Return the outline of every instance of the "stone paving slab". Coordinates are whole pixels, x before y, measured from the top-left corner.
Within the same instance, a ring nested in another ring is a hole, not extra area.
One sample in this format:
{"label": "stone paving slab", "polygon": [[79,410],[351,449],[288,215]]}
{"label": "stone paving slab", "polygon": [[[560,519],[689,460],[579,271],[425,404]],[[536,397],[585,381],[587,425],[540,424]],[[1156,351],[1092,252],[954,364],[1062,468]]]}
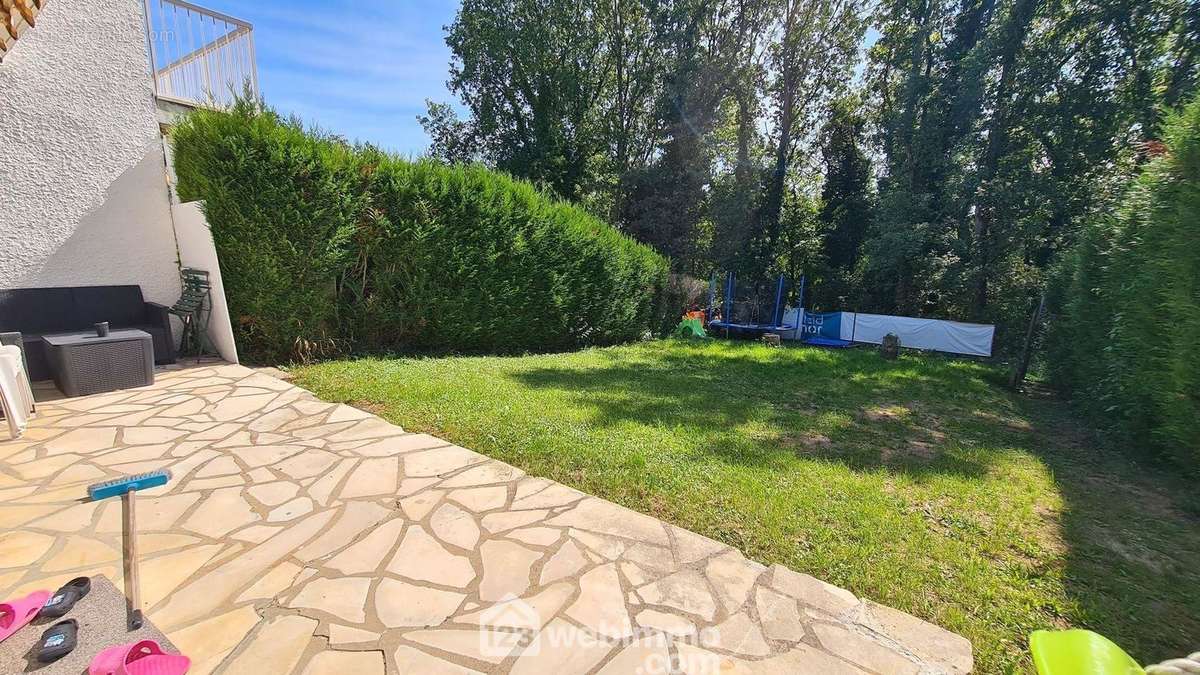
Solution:
{"label": "stone paving slab", "polygon": [[87,484],[123,474],[169,467],[175,476],[168,486],[144,493],[138,503],[145,611],[194,662],[192,673],[279,675],[450,673],[685,673],[966,673],[972,671],[972,645],[960,636],[785,567],[755,564],[733,548],[426,435],[410,434],[362,410],[318,400],[311,393],[263,373],[228,364],[161,372],[152,387],[45,403],[23,439],[0,443],[0,597],[7,598],[86,574],[103,574],[120,584],[120,502],[80,503]]}

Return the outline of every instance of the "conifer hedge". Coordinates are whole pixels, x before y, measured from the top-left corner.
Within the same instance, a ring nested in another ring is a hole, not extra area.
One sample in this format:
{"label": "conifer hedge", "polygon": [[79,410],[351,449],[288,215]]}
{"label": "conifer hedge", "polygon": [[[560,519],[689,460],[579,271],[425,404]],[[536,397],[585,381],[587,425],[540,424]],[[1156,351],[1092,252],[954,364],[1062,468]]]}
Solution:
{"label": "conifer hedge", "polygon": [[1200,97],[1168,121],[1165,128],[1166,153],[1149,163],[1125,196],[1120,209],[1111,216],[1088,224],[1058,286],[1058,317],[1048,338],[1048,360],[1051,376],[1098,423],[1121,434],[1130,447],[1148,448],[1196,471],[1200,463]]}
{"label": "conifer hedge", "polygon": [[408,161],[367,146],[353,146],[244,100],[228,112],[199,110],[172,130],[179,195],[183,201],[202,200],[218,253],[239,348],[252,359],[267,362],[365,352],[424,351],[501,353],[568,349],[633,340],[662,326],[668,274],[666,259],[575,206],[546,197],[530,185],[478,166],[448,166],[428,161]]}

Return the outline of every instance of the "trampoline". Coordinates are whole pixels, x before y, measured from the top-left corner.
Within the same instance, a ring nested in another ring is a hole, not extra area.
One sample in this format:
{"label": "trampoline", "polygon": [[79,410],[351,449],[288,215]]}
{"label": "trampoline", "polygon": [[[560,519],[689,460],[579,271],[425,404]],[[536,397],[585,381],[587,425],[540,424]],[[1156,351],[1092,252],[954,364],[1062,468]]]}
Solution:
{"label": "trampoline", "polygon": [[[768,333],[783,333],[795,331],[799,326],[792,324],[784,323],[785,308],[783,303],[787,281],[785,275],[780,275],[775,285],[774,304],[769,317],[762,317],[756,294],[752,300],[735,301],[737,290],[737,280],[734,272],[727,272],[721,306],[722,312],[717,316],[717,278],[715,274],[710,282],[709,303],[707,313],[709,329],[723,330],[726,335],[741,335],[753,337]],[[803,298],[805,278],[801,277],[800,294]]]}

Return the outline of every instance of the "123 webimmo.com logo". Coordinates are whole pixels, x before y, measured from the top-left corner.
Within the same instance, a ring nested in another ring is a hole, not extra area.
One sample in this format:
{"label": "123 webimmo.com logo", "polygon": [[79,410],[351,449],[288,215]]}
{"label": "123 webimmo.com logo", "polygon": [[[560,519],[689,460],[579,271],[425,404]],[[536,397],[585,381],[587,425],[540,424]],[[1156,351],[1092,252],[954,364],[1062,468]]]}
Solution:
{"label": "123 webimmo.com logo", "polygon": [[[628,657],[632,675],[668,675],[674,671],[671,654],[671,644],[708,645],[721,643],[714,627],[688,636],[669,636],[661,631],[630,629],[629,625],[613,626],[598,625],[592,630],[584,630],[564,621],[544,622],[537,608],[515,597],[509,597],[479,613],[480,633],[479,653],[483,658],[497,661],[516,655],[520,658],[534,658],[545,652],[577,651],[611,651],[620,646],[617,658]],[[720,655],[701,649],[676,648],[676,656],[681,670],[692,675],[717,675],[722,671]],[[622,636],[618,640],[608,636]]]}

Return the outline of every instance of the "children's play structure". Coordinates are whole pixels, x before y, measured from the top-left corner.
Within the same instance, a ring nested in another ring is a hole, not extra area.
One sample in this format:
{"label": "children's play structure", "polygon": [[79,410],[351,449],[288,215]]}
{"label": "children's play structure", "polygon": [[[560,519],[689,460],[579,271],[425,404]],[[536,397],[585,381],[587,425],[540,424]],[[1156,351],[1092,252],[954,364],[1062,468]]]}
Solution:
{"label": "children's play structure", "polygon": [[675,332],[674,336],[683,339],[707,339],[708,337],[703,326],[703,319],[695,317],[685,316],[681,321]]}
{"label": "children's play structure", "polygon": [[[780,275],[774,285],[774,293],[767,297],[762,288],[755,286],[748,290],[743,288],[740,296],[736,275],[728,271],[723,290],[718,290],[717,274],[710,280],[709,301],[706,317],[709,329],[722,331],[725,336],[740,335],[754,337],[767,333],[782,333],[795,332],[798,324],[785,322],[787,282],[786,275]],[[798,293],[799,305],[803,305],[805,278],[801,277]]]}

